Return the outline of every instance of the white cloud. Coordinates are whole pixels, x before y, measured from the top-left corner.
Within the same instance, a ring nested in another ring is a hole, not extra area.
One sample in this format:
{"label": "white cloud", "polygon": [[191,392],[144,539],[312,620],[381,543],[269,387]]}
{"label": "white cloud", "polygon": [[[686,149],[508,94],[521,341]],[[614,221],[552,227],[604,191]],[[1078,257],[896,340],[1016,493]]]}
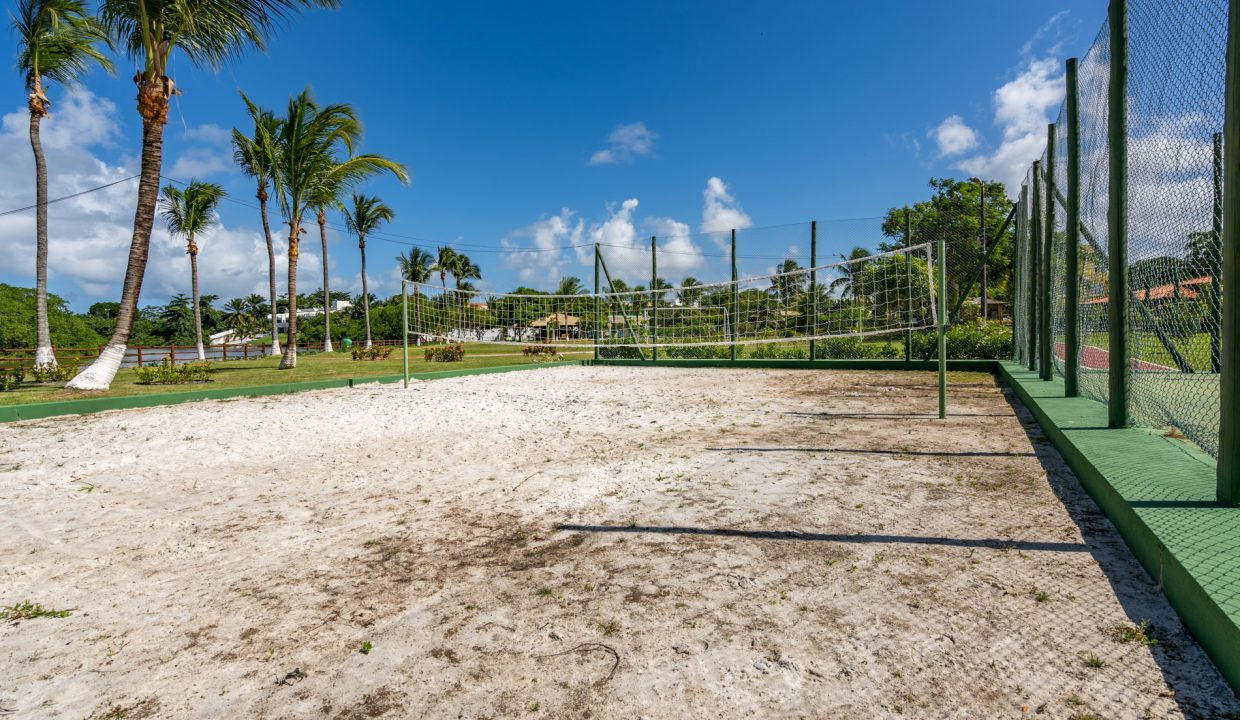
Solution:
{"label": "white cloud", "polygon": [[700,231],[704,233],[715,233],[712,237],[720,247],[727,247],[730,243],[730,237],[724,237],[722,233],[733,229],[742,230],[751,227],[753,223],[751,217],[744,212],[724,181],[718,177],[710,177],[703,193],[703,210]]}
{"label": "white cloud", "polygon": [[643,121],[630,124],[621,124],[616,126],[608,137],[608,147],[594,152],[589,161],[589,165],[600,165],[626,163],[638,157],[648,157],[653,153],[654,145],[658,135],[647,128]]}
{"label": "white cloud", "polygon": [[951,115],[943,120],[935,129],[931,130],[929,134],[937,143],[940,157],[956,155],[972,150],[976,146],[978,141],[976,132],[966,124],[960,115]]}
{"label": "white cloud", "polygon": [[181,181],[188,181],[192,179],[201,179],[217,174],[233,170],[232,153],[230,141],[231,136],[228,131],[214,124],[205,124],[185,129],[182,136],[189,144],[166,171],[165,175]]}
{"label": "white cloud", "polygon": [[[515,271],[520,283],[542,289],[555,286],[564,270],[565,262],[562,251],[568,245],[581,244],[585,224],[579,219],[573,222],[574,212],[564,207],[558,215],[542,218],[528,226],[513,231],[501,241],[501,246],[509,251],[502,256],[504,264]],[[520,238],[528,239],[528,245],[518,242]],[[579,255],[583,250],[577,249]]]}

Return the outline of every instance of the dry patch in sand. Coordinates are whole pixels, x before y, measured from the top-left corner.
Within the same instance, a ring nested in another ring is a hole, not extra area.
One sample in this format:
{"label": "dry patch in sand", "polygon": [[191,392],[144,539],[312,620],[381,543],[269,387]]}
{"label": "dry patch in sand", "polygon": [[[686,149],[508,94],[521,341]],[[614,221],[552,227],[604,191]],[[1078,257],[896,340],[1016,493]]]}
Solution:
{"label": "dry patch in sand", "polygon": [[23,718],[730,717],[1115,718],[1224,717],[1240,704],[1037,429],[985,375],[960,376],[951,389],[952,418],[935,420],[933,376],[909,373],[564,367],[430,382],[119,412],[0,426],[0,606],[30,601],[66,617],[37,617],[32,605],[0,624],[0,712]]}

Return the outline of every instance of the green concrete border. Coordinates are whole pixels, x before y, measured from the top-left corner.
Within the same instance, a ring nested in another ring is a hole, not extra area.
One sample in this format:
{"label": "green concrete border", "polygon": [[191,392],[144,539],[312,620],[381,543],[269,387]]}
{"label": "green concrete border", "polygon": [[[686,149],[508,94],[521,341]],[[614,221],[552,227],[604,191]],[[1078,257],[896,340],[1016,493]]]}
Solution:
{"label": "green concrete border", "polygon": [[[351,387],[357,384],[401,382],[404,376],[400,374],[352,378],[337,378],[255,386],[206,389],[112,397],[98,397],[73,400],[0,406],[0,423],[68,415],[85,414],[113,410],[171,405],[195,401],[285,394],[305,391]],[[517,371],[567,365],[578,365],[580,361],[568,361],[524,364],[411,373],[410,379],[426,380]]]}
{"label": "green concrete border", "polygon": [[1114,524],[1140,563],[1159,584],[1173,608],[1236,692],[1240,695],[1240,509],[1217,505],[1216,496],[1214,459],[1187,443],[1166,437],[1163,432],[1149,428],[1108,429],[1108,410],[1104,404],[1089,399],[1064,397],[1063,379],[1041,380],[1036,373],[1010,361],[998,364],[998,379],[1012,389],[1030,411],[1089,494]]}
{"label": "green concrete border", "polygon": [[[586,365],[691,367],[698,368],[801,369],[895,370],[938,371],[937,360],[923,361],[919,360],[907,361],[900,359],[821,359],[817,360],[799,359],[743,359],[733,360],[725,358],[697,359],[662,359],[654,361],[631,358],[602,358],[597,360],[583,360],[579,362]],[[948,360],[948,370],[956,371],[996,372],[998,360]]]}

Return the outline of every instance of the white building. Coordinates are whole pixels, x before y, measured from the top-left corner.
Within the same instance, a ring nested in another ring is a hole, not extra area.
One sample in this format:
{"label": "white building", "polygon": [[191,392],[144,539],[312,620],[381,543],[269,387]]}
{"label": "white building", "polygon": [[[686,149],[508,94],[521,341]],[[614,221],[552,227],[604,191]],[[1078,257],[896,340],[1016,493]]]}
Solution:
{"label": "white building", "polygon": [[[320,307],[305,309],[299,308],[297,313],[298,318],[312,317],[322,315],[324,310]],[[283,332],[287,331],[289,314],[286,312],[276,314],[276,326],[278,331]],[[338,312],[349,309],[353,306],[350,300],[334,300],[331,304],[331,312]]]}

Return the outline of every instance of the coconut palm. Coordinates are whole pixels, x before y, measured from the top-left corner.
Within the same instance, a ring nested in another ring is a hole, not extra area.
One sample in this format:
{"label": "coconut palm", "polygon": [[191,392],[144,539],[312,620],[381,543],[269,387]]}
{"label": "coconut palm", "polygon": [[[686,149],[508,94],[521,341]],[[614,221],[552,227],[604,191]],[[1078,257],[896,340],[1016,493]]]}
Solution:
{"label": "coconut palm", "polygon": [[220,185],[192,180],[183,191],[170,183],[163,188],[159,206],[170,233],[174,236],[180,235],[187,237],[187,252],[190,256],[192,284],[192,295],[196,344],[199,360],[205,360],[199,292],[197,256],[199,251],[195,236],[216,224],[217,220],[216,209],[225,192]]}
{"label": "coconut palm", "polygon": [[560,280],[556,290],[553,294],[567,296],[578,295],[584,293],[584,287],[579,278],[572,276],[563,276]]}
{"label": "coconut palm", "polygon": [[[279,368],[287,370],[296,366],[297,304],[296,281],[297,259],[305,214],[323,200],[326,187],[342,189],[379,172],[390,172],[403,181],[407,181],[407,173],[402,165],[373,154],[353,155],[353,150],[361,136],[361,126],[353,107],[343,104],[320,106],[315,103],[308,89],[290,100],[286,117],[282,119],[278,138],[278,161],[274,178],[281,211],[289,224],[288,275],[290,304],[287,346]],[[331,297],[325,281],[323,289],[325,319],[329,317]],[[338,154],[343,150],[348,159],[341,161]]]}
{"label": "coconut palm", "polygon": [[[413,247],[409,252],[408,256],[401,254],[396,258],[403,278],[413,283],[415,328],[420,326],[420,287],[428,282],[432,276],[435,257],[420,248]],[[419,334],[416,339],[420,343],[421,335]]]}
{"label": "coconut palm", "polygon": [[394,212],[378,198],[354,193],[352,197],[352,208],[342,208],[347,229],[357,236],[361,260],[362,302],[366,334],[364,347],[370,348],[372,344],[370,318],[370,299],[366,270],[365,237],[394,218]]}
{"label": "coconut palm", "polygon": [[251,313],[251,306],[246,298],[233,298],[226,303],[224,307],[225,314],[224,321],[226,327],[234,332],[238,338],[244,338],[250,336],[259,322]]}
{"label": "coconut palm", "polygon": [[838,255],[843,262],[837,269],[840,275],[829,283],[828,290],[834,292],[838,290],[840,297],[845,298],[856,293],[855,283],[869,263],[863,260],[873,254],[863,247],[854,247],[847,257],[842,254]]}
{"label": "coconut palm", "polygon": [[47,207],[47,169],[40,136],[41,120],[48,116],[51,103],[45,93],[45,82],[51,81],[66,85],[74,84],[93,66],[97,65],[111,71],[111,64],[98,46],[107,42],[106,32],[88,12],[83,0],[20,0],[11,23],[18,37],[17,69],[23,74],[28,95],[29,136],[35,162],[36,178],[36,314],[37,336],[35,362],[37,366],[58,367],[51,343],[47,307],[47,268],[48,246]]}
{"label": "coconut palm", "polygon": [[133,230],[117,321],[112,337],[98,359],[65,386],[81,390],[107,389],[119,368],[130,337],[147,262],[160,182],[163,132],[171,96],[181,93],[166,72],[172,51],[179,47],[193,65],[214,67],[252,47],[262,49],[265,35],[296,10],[314,6],[336,7],[340,0],[101,0],[99,12],[101,23],[141,66],[133,77],[137,91],[137,109],[142,121],[141,167]]}
{"label": "coconut palm", "polygon": [[444,246],[437,247],[437,253],[435,261],[431,267],[431,271],[439,274],[444,292],[446,297],[446,276],[456,268],[458,263],[458,253],[450,247]]}
{"label": "coconut palm", "polygon": [[450,271],[453,275],[457,290],[465,290],[469,284],[467,281],[473,279],[481,279],[481,268],[467,256],[457,251]]}
{"label": "coconut palm", "polygon": [[263,231],[267,247],[269,265],[268,272],[270,304],[270,317],[272,341],[271,349],[272,355],[281,353],[279,342],[276,312],[276,263],[275,250],[267,215],[268,187],[276,168],[278,147],[275,140],[279,132],[279,121],[271,111],[258,107],[245,94],[241,93],[253,125],[253,132],[248,135],[235,127],[232,132],[232,143],[234,151],[234,161],[243,172],[256,181],[256,199],[258,200]]}
{"label": "coconut palm", "polygon": [[688,307],[696,307],[701,297],[703,291],[699,289],[701,285],[700,281],[694,277],[690,276],[683,279],[681,283],[681,288],[677,294],[682,304]]}
{"label": "coconut palm", "polygon": [[776,275],[771,278],[771,286],[770,291],[779,298],[780,302],[786,305],[804,288],[805,274],[797,274],[801,267],[797,261],[791,258],[785,258],[776,269]]}

